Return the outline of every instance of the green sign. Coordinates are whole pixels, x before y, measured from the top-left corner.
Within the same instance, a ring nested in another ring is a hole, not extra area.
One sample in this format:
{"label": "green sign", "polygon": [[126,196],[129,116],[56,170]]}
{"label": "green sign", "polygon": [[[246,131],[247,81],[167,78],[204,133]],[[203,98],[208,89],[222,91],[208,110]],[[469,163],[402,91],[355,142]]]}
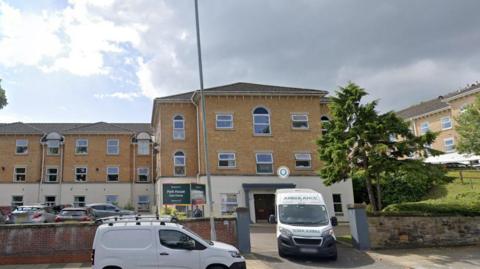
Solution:
{"label": "green sign", "polygon": [[163,184],[163,204],[174,204],[189,205],[191,201],[190,198],[190,184]]}
{"label": "green sign", "polygon": [[197,205],[206,204],[206,189],[205,185],[192,183],[193,184],[163,184],[163,204],[168,205]]}

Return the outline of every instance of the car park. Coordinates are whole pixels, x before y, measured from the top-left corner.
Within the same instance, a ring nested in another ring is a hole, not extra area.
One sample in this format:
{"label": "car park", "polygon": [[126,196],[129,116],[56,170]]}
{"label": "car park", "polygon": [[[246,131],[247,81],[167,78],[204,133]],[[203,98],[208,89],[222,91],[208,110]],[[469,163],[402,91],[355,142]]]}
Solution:
{"label": "car park", "polygon": [[61,212],[55,217],[55,222],[76,222],[87,221],[91,221],[95,218],[94,217],[91,212],[92,211],[87,208],[65,208],[61,210]]}
{"label": "car park", "polygon": [[93,244],[92,255],[92,269],[99,269],[114,268],[118,269],[133,268],[159,268],[210,269],[246,269],[245,259],[234,246],[219,242],[205,240],[182,225],[172,223],[168,223],[158,220],[139,219],[130,221],[124,220],[112,221],[102,224],[97,228]]}
{"label": "car park", "polygon": [[85,207],[89,208],[96,219],[101,218],[103,218],[113,216],[135,215],[135,212],[130,210],[126,210],[122,209],[115,205],[106,203],[97,203],[93,204],[90,204]]}
{"label": "car park", "polygon": [[56,216],[51,208],[47,206],[43,205],[28,205],[24,206],[19,206],[9,214],[6,222],[11,224],[32,223],[43,223],[54,222]]}

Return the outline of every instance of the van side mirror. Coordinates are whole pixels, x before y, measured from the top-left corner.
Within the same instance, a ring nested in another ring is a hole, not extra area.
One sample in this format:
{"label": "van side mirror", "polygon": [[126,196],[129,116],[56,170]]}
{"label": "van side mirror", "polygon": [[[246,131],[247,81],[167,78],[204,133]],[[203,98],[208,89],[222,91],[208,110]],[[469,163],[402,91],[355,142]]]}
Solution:
{"label": "van side mirror", "polygon": [[186,241],[180,241],[179,244],[182,249],[190,250],[194,250],[195,248],[195,241],[193,240],[188,240]]}
{"label": "van side mirror", "polygon": [[330,222],[331,220],[331,225],[333,226],[337,226],[338,225],[338,221],[336,217],[334,216],[335,217],[331,217]]}
{"label": "van side mirror", "polygon": [[275,224],[277,223],[276,216],[273,214],[272,213],[269,217],[268,222],[271,224]]}

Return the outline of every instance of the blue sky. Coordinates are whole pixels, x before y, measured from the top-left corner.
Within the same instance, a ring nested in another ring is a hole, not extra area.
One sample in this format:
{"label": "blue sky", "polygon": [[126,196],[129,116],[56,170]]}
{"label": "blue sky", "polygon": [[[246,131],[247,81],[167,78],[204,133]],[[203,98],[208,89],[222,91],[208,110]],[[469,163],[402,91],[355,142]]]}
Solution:
{"label": "blue sky", "polygon": [[[480,1],[465,0],[460,3],[444,0],[389,1],[377,0],[356,1],[298,0],[200,0],[201,27],[206,86],[216,86],[240,81],[321,89],[333,92],[340,85],[353,81],[367,89],[371,99],[380,99],[381,111],[397,110],[417,102],[459,89],[480,79],[480,17],[476,14],[480,7]],[[27,122],[150,122],[153,98],[195,89],[199,86],[195,40],[193,0],[142,0],[132,1],[110,0],[44,0],[26,1],[0,0],[0,76],[10,104],[0,112],[0,122],[22,121]]]}

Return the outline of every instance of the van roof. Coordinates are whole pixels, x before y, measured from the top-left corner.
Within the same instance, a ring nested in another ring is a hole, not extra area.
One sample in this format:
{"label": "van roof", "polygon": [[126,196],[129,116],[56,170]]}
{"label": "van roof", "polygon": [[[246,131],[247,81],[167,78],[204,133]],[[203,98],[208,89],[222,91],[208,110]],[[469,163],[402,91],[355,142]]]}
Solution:
{"label": "van roof", "polygon": [[278,189],[276,192],[280,194],[287,193],[318,193],[318,192],[311,189]]}
{"label": "van roof", "polygon": [[131,220],[117,220],[119,221],[115,221],[104,223],[97,228],[102,229],[107,229],[113,227],[143,227],[147,226],[154,227],[167,227],[182,228],[183,226],[179,224],[173,223],[166,223],[156,220],[137,220],[139,221]]}

